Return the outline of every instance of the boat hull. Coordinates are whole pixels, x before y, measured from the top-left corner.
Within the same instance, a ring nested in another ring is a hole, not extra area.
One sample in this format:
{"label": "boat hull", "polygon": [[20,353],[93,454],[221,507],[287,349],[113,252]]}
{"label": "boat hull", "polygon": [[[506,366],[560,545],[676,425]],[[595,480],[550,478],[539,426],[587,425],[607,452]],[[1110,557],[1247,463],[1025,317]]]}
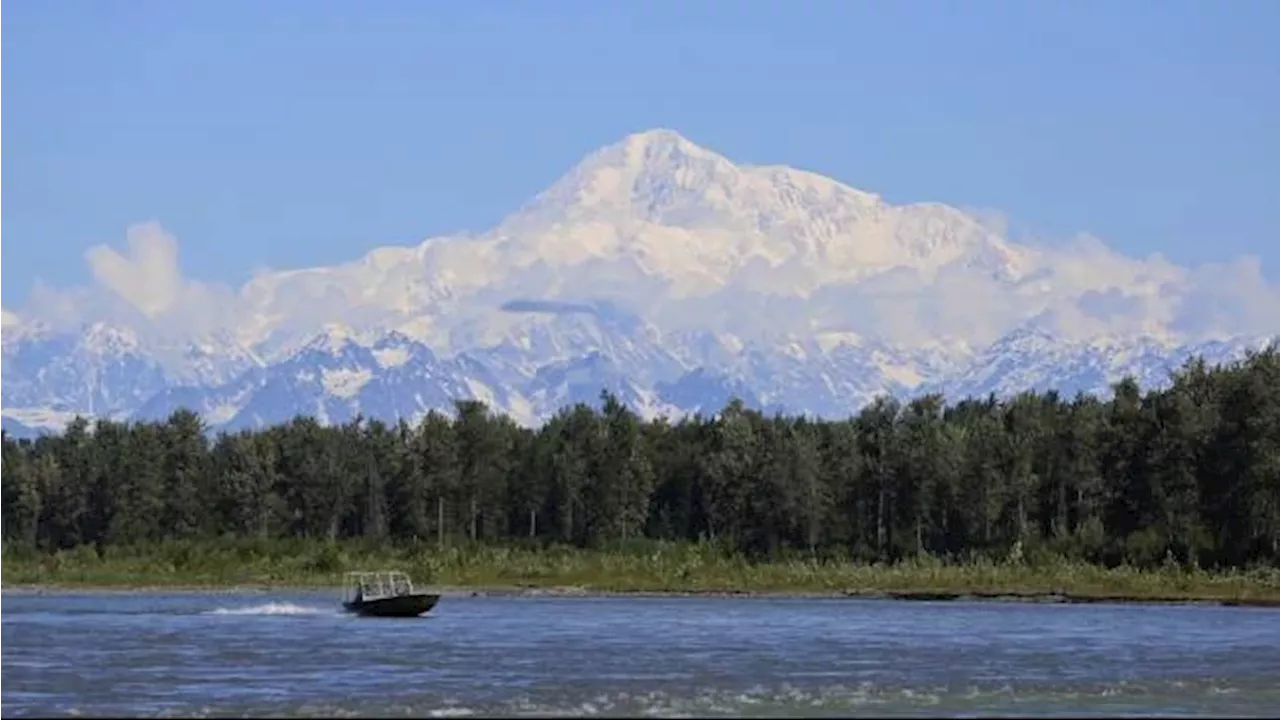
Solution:
{"label": "boat hull", "polygon": [[356,602],[344,602],[344,608],[348,612],[367,617],[416,617],[430,611],[439,601],[440,595],[419,593],[420,594],[403,595]]}

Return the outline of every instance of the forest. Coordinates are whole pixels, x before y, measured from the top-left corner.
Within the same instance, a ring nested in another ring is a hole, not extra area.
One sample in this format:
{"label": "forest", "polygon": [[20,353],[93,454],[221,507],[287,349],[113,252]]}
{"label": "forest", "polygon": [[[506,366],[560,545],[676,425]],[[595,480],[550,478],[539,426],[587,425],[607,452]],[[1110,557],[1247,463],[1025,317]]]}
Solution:
{"label": "forest", "polygon": [[956,562],[1034,552],[1109,566],[1149,567],[1171,562],[1204,569],[1280,565],[1280,349],[1274,344],[1230,365],[1209,367],[1198,358],[1176,370],[1168,387],[1144,391],[1130,378],[1115,384],[1110,399],[1029,392],[1005,400],[972,398],[950,403],[937,394],[901,402],[883,397],[841,421],[760,414],[735,400],[713,415],[645,421],[605,392],[599,407],[569,406],[538,428],[525,428],[474,400],[458,400],[452,413],[432,411],[415,424],[362,419],[331,427],[304,416],[264,430],[211,434],[195,412],[178,411],[163,422],[74,421],[61,434],[3,442],[3,535],[5,544],[47,553],[76,547],[105,548],[207,538],[304,538],[396,544],[465,542],[600,547],[639,538],[720,543],[750,558],[810,556],[867,563],[927,555]]}

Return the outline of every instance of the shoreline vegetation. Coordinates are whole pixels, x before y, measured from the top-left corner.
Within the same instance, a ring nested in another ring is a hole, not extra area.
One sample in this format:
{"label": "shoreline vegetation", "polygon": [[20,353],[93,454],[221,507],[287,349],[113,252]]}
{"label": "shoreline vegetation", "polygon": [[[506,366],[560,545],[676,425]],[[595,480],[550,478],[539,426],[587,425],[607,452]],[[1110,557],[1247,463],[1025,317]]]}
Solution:
{"label": "shoreline vegetation", "polygon": [[361,569],[404,569],[417,584],[447,596],[840,598],[936,601],[1009,601],[1059,603],[1207,604],[1280,608],[1280,570],[1272,568],[1211,572],[1169,564],[1155,569],[1109,568],[1057,558],[1032,565],[1019,561],[949,564],[930,557],[913,558],[893,564],[860,564],[847,561],[802,559],[754,562],[710,544],[651,543],[625,551],[595,551],[572,548],[417,547],[397,550],[375,549],[360,543],[275,543],[216,542],[168,544],[108,551],[104,557],[85,547],[48,556],[4,548],[2,587],[6,595],[84,591],[237,593],[336,590],[343,571]]}
{"label": "shoreline vegetation", "polygon": [[3,441],[3,582],[4,586],[332,587],[346,570],[402,569],[422,584],[489,592],[551,593],[788,594],[926,599],[991,598],[1049,601],[1186,601],[1273,605],[1280,600],[1280,343],[1212,369],[1201,359],[1188,360],[1163,388],[1143,391],[1131,377],[1114,384],[1110,398],[1040,392],[948,402],[936,393],[905,402],[882,396],[843,420],[766,414],[732,398],[715,414],[645,420],[607,390],[597,404],[568,405],[537,428],[523,427],[477,400],[456,400],[452,414],[432,409],[414,424],[355,417],[334,425],[299,416],[262,429],[211,432],[199,414],[182,408],[163,420],[71,422],[62,434]]}

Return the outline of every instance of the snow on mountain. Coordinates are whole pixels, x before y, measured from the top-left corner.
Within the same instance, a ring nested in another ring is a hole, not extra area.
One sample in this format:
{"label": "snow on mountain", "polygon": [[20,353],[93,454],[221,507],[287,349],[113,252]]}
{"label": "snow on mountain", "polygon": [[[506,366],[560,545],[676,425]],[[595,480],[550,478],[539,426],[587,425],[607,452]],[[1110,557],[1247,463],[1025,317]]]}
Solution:
{"label": "snow on mountain", "polygon": [[[865,285],[873,294],[896,293],[895,271],[915,283],[949,282],[966,273],[1012,282],[1029,274],[1040,255],[1007,242],[976,219],[936,202],[899,206],[812,173],[780,167],[739,166],[666,130],[634,134],[587,157],[551,187],[481,236],[431,237],[417,246],[380,248],[343,265],[259,274],[238,292],[239,317],[231,329],[239,342],[271,362],[287,355],[327,323],[340,322],[363,329],[400,330],[442,352],[467,349],[458,339],[501,324],[502,305],[515,299],[584,304],[606,301],[666,330],[701,329],[745,335],[811,331],[815,319],[831,330],[878,328],[830,291]],[[740,324],[742,305],[776,298],[793,301],[788,312]],[[801,315],[793,311],[825,288],[830,297]]]}
{"label": "snow on mountain", "polygon": [[132,414],[132,419],[145,421],[165,419],[177,410],[188,409],[198,413],[212,426],[224,426],[237,416],[266,382],[268,371],[262,368],[253,368],[228,382],[212,386],[190,385],[178,385],[169,387],[153,396]]}
{"label": "snow on mountain", "polygon": [[264,363],[254,352],[244,347],[227,331],[217,331],[207,336],[176,342],[158,342],[147,348],[159,358],[171,382],[187,384],[217,384],[228,380],[252,368],[262,367]]}
{"label": "snow on mountain", "polygon": [[1087,342],[1071,342],[1035,328],[1022,328],[1011,333],[992,345],[974,359],[970,365],[942,381],[920,390],[941,392],[948,397],[982,397],[992,393],[1005,397],[1027,390],[1043,391],[1056,390],[1066,398],[1082,392],[1109,398],[1113,384],[1130,375],[1144,388],[1166,387],[1171,374],[1192,357],[1202,357],[1210,365],[1229,363],[1242,359],[1248,351],[1261,349],[1274,339],[1266,337],[1242,337],[1227,341],[1212,341],[1175,345],[1153,338],[1100,338]]}
{"label": "snow on mountain", "polygon": [[469,348],[467,355],[506,373],[504,380],[528,380],[542,367],[551,361],[569,361],[593,352],[599,352],[630,368],[641,382],[672,376],[686,369],[685,365],[664,346],[661,333],[656,327],[605,302],[577,304],[517,300],[502,304],[499,316],[491,323],[453,334],[453,345]]}
{"label": "snow on mountain", "polygon": [[528,260],[573,265],[589,257],[621,255],[671,284],[674,294],[704,294],[740,278],[761,290],[775,289],[786,295],[804,295],[823,284],[852,280],[903,265],[933,269],[978,253],[997,261],[1002,272],[1017,276],[1020,259],[1016,251],[961,212],[936,203],[892,208],[874,196],[812,173],[781,167],[740,167],[666,129],[635,134],[594,154],[496,229],[510,247],[527,253]]}
{"label": "snow on mountain", "polygon": [[647,418],[669,413],[671,409],[656,402],[652,392],[629,377],[626,368],[596,350],[583,357],[547,365],[540,369],[526,386],[528,400],[536,416],[547,417],[560,408],[580,403],[597,406],[601,390],[609,390],[622,402]]}
{"label": "snow on mountain", "polygon": [[220,334],[181,341],[143,338],[130,328],[97,322],[73,332],[57,332],[45,326],[25,323],[12,334],[7,326],[3,338],[3,403],[5,415],[43,426],[64,422],[75,414],[119,418],[130,416],[150,399],[178,384],[218,384],[261,364],[254,354]]}
{"label": "snow on mountain", "polygon": [[741,400],[746,407],[768,412],[781,411],[784,409],[766,406],[745,380],[732,378],[705,368],[698,368],[671,382],[659,382],[655,388],[658,398],[667,405],[689,415],[699,414],[705,417],[716,414],[734,399]]}
{"label": "snow on mountain", "polygon": [[318,335],[288,358],[267,368],[250,394],[239,392],[249,383],[233,382],[222,397],[243,399],[224,426],[232,429],[258,427],[286,421],[299,412],[312,415],[322,422],[344,423],[358,416],[413,419],[434,407],[447,407],[453,398],[473,396],[468,380],[452,363],[439,360],[427,347],[399,336],[390,336],[371,346],[366,346],[343,334],[329,332]]}
{"label": "snow on mountain", "polygon": [[132,332],[98,323],[87,328],[79,335],[41,333],[22,336],[3,343],[3,403],[5,414],[20,419],[17,413],[25,409],[84,413],[111,417],[124,416],[166,386],[166,375],[156,360],[141,350],[137,337]]}
{"label": "snow on mountain", "polygon": [[[166,277],[164,297],[100,287],[45,295],[17,314],[4,310],[4,417],[31,427],[54,427],[74,413],[158,419],[183,406],[198,410],[216,428],[256,427],[306,412],[330,423],[363,416],[411,419],[460,398],[477,398],[525,423],[536,423],[566,403],[595,402],[604,387],[646,415],[716,411],[734,395],[757,407],[836,417],[850,415],[879,393],[1007,394],[1028,388],[1103,391],[1124,372],[1157,384],[1190,353],[1228,360],[1280,330],[1279,297],[1244,266],[1190,271],[1157,258],[1127,259],[1088,237],[1060,247],[1015,244],[983,220],[937,202],[898,205],[811,172],[784,167],[739,165],[666,129],[636,133],[591,154],[491,230],[475,236],[432,237],[415,246],[378,248],[342,265],[260,273],[238,290]],[[176,242],[157,228],[129,232],[136,253],[154,244],[172,265]]]}

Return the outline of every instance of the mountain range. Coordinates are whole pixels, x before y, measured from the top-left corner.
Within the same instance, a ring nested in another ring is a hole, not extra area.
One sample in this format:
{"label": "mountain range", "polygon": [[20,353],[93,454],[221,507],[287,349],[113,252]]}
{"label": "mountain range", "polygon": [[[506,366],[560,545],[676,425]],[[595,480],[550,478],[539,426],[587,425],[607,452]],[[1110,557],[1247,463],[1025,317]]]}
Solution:
{"label": "mountain range", "polygon": [[155,222],[129,228],[127,254],[102,246],[87,254],[96,283],[71,290],[39,286],[23,309],[3,312],[3,413],[5,430],[17,435],[59,429],[73,416],[158,420],[181,407],[195,409],[216,429],[254,428],[306,413],[328,423],[364,417],[414,420],[432,408],[450,409],[455,398],[477,398],[524,424],[537,424],[567,404],[596,401],[606,388],[646,417],[715,412],[734,396],[764,410],[846,417],[880,394],[1007,395],[1029,389],[1105,394],[1125,374],[1154,387],[1191,355],[1224,363],[1280,335],[1280,296],[1250,260],[1186,269],[1160,257],[1128,258],[1088,235],[1061,242],[1014,241],[988,217],[937,203],[895,204],[817,174],[787,167],[738,165],[670,130],[635,133],[586,157],[557,181],[486,233],[428,238],[415,246],[381,247],[346,265],[259,273],[238,289],[183,277],[177,268],[177,241]]}

